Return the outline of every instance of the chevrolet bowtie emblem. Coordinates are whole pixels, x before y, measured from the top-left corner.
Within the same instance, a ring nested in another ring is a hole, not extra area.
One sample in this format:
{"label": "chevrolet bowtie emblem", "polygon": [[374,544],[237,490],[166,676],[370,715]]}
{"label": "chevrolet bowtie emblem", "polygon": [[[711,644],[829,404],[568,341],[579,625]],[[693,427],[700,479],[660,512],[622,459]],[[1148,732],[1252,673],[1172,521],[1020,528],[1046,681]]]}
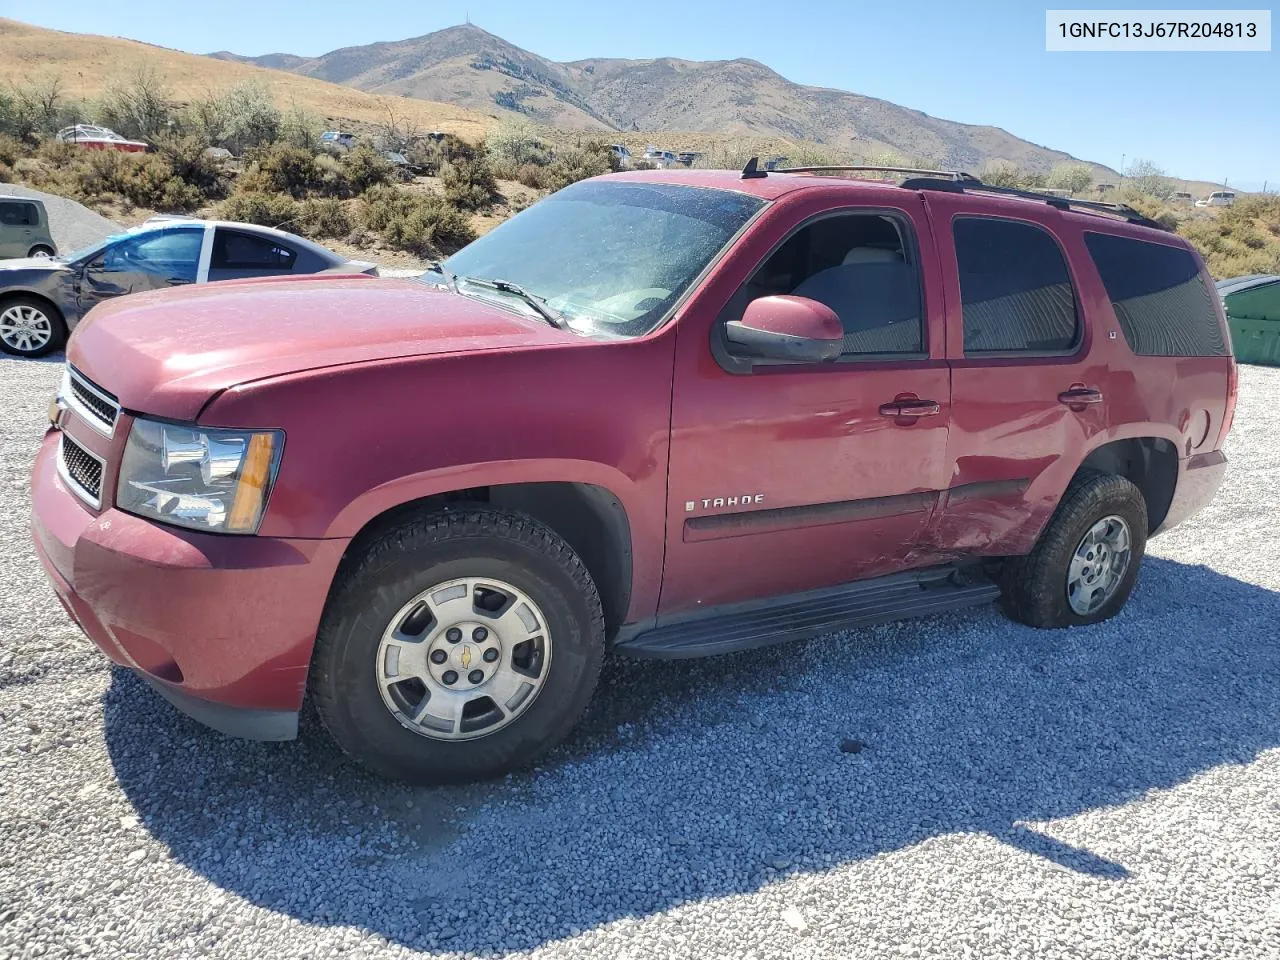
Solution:
{"label": "chevrolet bowtie emblem", "polygon": [[469,668],[472,660],[472,654],[469,645],[465,645],[462,649],[460,656],[460,662],[464,669]]}

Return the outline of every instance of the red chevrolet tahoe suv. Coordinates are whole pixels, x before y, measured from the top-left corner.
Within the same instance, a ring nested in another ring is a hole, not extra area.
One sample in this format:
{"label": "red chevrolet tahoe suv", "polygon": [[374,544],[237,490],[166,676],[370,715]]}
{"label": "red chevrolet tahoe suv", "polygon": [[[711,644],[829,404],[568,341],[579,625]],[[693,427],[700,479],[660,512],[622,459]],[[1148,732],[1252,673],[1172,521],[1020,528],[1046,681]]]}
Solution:
{"label": "red chevrolet tahoe suv", "polygon": [[184,712],[229,735],[288,740],[306,696],[347,753],[383,775],[431,783],[494,776],[531,761],[568,733],[590,698],[607,650],[659,658],[704,655],[999,599],[1010,617],[1041,628],[1091,624],[1117,614],[1132,590],[1148,538],[1204,506],[1220,483],[1237,382],[1222,308],[1201,259],[1186,242],[1126,209],[993,188],[964,176],[914,175],[900,183],[800,172],[765,172],[752,163],[742,172],[686,170],[621,173],[578,183],[539,202],[414,281],[364,278],[235,281],[130,297],[98,308],[76,330],[33,477],[34,542],[68,613],[111,659],[138,672]]}

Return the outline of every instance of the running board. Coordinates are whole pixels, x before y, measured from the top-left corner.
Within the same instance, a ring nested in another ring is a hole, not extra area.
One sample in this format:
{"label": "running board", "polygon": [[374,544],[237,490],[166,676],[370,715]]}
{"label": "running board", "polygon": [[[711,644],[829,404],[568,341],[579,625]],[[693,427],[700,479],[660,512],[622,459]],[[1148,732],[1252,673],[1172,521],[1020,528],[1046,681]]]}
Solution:
{"label": "running board", "polygon": [[745,650],[790,640],[806,639],[826,633],[984,604],[999,597],[1000,588],[975,567],[942,566],[872,579],[819,590],[735,604],[692,613],[664,616],[621,627],[613,647],[619,652],[643,658],[681,659]]}

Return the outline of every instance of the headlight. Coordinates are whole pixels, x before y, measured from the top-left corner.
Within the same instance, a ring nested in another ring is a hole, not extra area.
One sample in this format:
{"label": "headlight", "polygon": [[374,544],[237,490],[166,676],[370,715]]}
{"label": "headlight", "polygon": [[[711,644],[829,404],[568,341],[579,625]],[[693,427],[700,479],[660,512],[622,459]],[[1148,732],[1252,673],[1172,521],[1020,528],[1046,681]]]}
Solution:
{"label": "headlight", "polygon": [[126,445],[116,490],[116,505],[121,510],[192,529],[230,533],[252,534],[257,531],[276,472],[284,441],[281,431],[246,431],[186,426],[135,419]]}

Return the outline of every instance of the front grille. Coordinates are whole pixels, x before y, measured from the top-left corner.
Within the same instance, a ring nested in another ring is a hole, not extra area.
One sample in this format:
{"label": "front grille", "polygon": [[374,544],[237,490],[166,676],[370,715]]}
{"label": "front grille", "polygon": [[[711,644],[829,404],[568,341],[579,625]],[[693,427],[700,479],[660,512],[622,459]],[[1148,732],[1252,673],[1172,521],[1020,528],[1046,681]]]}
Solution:
{"label": "front grille", "polygon": [[64,433],[61,437],[59,454],[61,471],[74,492],[95,507],[100,506],[100,500],[103,472],[103,462]]}
{"label": "front grille", "polygon": [[70,388],[69,399],[86,418],[89,423],[108,435],[112,434],[120,412],[120,407],[115,397],[93,384],[73,369],[68,368],[68,377]]}

